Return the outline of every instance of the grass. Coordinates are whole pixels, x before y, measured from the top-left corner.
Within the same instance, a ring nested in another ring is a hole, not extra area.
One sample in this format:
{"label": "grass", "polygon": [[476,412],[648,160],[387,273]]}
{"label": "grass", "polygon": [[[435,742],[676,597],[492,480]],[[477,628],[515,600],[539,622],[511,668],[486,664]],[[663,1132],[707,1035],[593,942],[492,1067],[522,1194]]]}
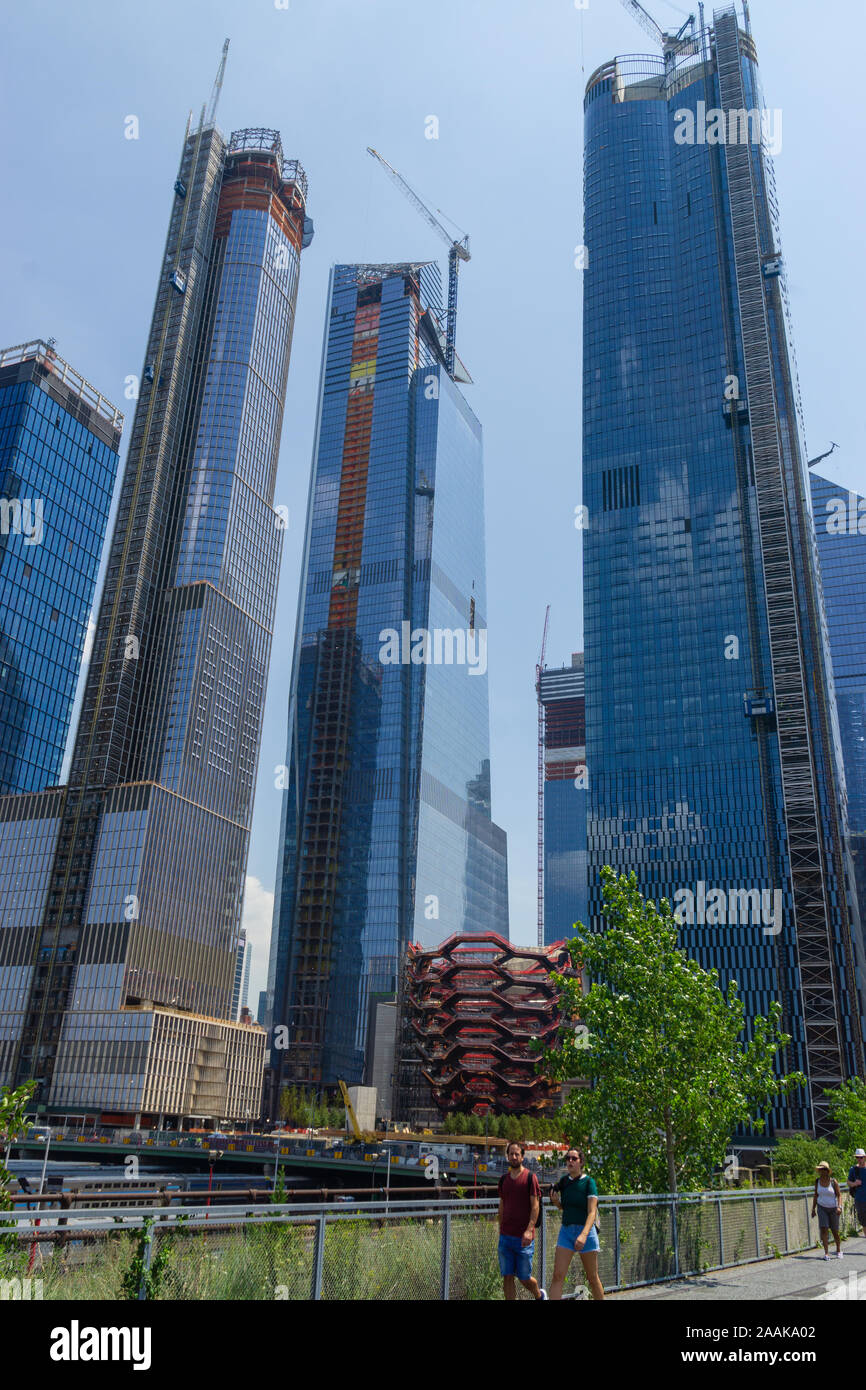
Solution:
{"label": "grass", "polygon": [[[311,1298],[317,1227],[313,1221],[296,1224],[272,1221],[229,1230],[191,1229],[183,1225],[156,1233],[154,1251],[166,1248],[168,1256],[157,1296],[163,1300],[300,1301]],[[409,1221],[394,1216],[377,1220],[340,1219],[326,1225],[320,1297],[328,1301],[439,1300],[444,1217],[436,1216]],[[102,1240],[65,1246],[38,1244],[30,1276],[43,1281],[43,1298],[82,1301],[119,1299],[124,1275],[136,1254],[140,1233],[117,1231]],[[496,1222],[491,1214],[454,1213],[451,1223],[450,1298],[456,1301],[499,1301],[503,1295],[498,1267]],[[669,1215],[666,1208],[623,1208],[620,1221],[622,1279],[625,1284],[672,1274]],[[718,1217],[716,1209],[693,1207],[680,1212],[680,1274],[696,1273],[716,1262]],[[752,1204],[746,1200],[742,1214],[727,1204],[724,1247],[729,1260],[754,1249]],[[606,1284],[614,1282],[613,1217],[606,1217],[600,1272]],[[558,1223],[554,1217],[547,1225],[547,1277],[551,1273]],[[763,1251],[776,1257],[779,1237],[768,1225],[764,1227]],[[15,1273],[26,1276],[30,1248],[24,1247],[15,1255]],[[582,1269],[574,1260],[568,1286],[582,1283]]]}

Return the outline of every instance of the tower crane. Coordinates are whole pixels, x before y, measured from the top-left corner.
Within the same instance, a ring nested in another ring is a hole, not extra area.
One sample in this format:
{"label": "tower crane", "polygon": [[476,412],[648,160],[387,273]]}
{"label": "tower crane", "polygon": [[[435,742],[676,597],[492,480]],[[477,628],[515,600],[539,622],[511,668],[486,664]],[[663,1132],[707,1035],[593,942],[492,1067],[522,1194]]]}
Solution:
{"label": "tower crane", "polygon": [[427,222],[449,246],[448,304],[447,311],[445,360],[447,372],[453,379],[455,368],[456,322],[459,262],[471,260],[469,237],[465,236],[461,239],[454,238],[393,166],[371,147],[367,147],[367,152],[379,162],[392,180]]}
{"label": "tower crane", "polygon": [[643,6],[636,0],[621,0],[621,2],[635,20],[658,44],[662,48],[666,65],[669,67],[677,53],[697,53],[697,48],[695,37],[695,14],[690,14],[676,34],[665,33]]}
{"label": "tower crane", "polygon": [[204,127],[213,125],[217,107],[223,83],[230,41],[228,37],[224,41],[220,62],[206,111],[203,118]]}
{"label": "tower crane", "polygon": [[538,881],[538,906],[537,943],[540,948],[544,946],[544,707],[541,696],[541,678],[544,668],[549,622],[550,604],[546,609],[540,655],[536,670],[536,687],[538,702]]}
{"label": "tower crane", "polygon": [[831,441],[831,448],[820,455],[808,461],[807,465],[808,469],[814,467],[824,459],[828,457],[839,447],[837,443]]}

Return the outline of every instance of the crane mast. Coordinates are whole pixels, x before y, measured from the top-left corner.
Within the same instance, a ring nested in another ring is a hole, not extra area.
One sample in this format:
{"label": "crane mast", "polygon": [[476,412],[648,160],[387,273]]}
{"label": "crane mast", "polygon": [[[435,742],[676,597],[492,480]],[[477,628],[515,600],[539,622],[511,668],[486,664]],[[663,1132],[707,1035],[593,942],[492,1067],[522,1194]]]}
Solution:
{"label": "crane mast", "polygon": [[372,147],[367,147],[367,152],[380,163],[388,175],[428,224],[449,245],[445,362],[449,376],[454,377],[456,358],[456,329],[459,262],[471,260],[469,237],[465,236],[461,239],[456,239],[452,236],[395,168]]}
{"label": "crane mast", "polygon": [[223,83],[230,41],[228,37],[224,40],[220,62],[206,111],[203,120],[203,128],[212,125],[214,121],[218,102]]}
{"label": "crane mast", "polygon": [[[662,29],[638,0],[620,0],[632,17],[662,49],[666,65],[670,66],[677,53],[695,53],[697,50],[694,30],[695,26],[695,14],[690,14],[676,34],[665,33]],[[690,37],[685,37],[688,30]]]}
{"label": "crane mast", "polygon": [[544,946],[544,732],[545,728],[544,711],[541,690],[541,677],[544,669],[549,622],[550,605],[546,609],[540,655],[536,670],[536,686],[538,706],[538,831],[537,852],[538,898],[537,943],[540,949]]}

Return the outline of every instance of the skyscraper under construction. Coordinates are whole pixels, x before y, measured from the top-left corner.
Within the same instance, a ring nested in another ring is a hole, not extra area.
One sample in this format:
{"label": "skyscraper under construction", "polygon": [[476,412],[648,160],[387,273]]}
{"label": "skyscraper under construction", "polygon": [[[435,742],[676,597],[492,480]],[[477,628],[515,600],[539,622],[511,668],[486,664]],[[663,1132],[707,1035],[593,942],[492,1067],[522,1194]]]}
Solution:
{"label": "skyscraper under construction", "polygon": [[712,26],[685,26],[657,55],[616,58],[592,73],[585,94],[584,502],[589,512],[584,561],[590,910],[601,928],[599,870],[605,864],[636,873],[643,892],[681,907],[683,945],[705,965],[738,982],[749,1019],[779,1000],[791,1042],[781,1065],[806,1072],[808,1087],[772,1112],[775,1129],[825,1128],[825,1089],[863,1071],[863,982],[854,882],[840,791],[838,738],[809,500],[809,488],[771,156],[780,139],[780,114],[764,108],[749,18],[728,7],[715,11]]}
{"label": "skyscraper under construction", "polygon": [[451,374],[438,268],[429,263],[336,266],[332,273],[289,718],[286,785],[268,987],[274,1041],[265,1106],[273,1116],[281,1083],[326,1085],[364,1080],[368,1018],[376,999],[394,995],[408,941],[431,945],[454,932],[507,930],[506,842],[491,818],[487,680],[487,640],[481,430],[457,383],[467,378],[457,358]]}
{"label": "skyscraper under construction", "polygon": [[278,131],[247,128],[225,139],[205,116],[184,139],[132,434],[68,785],[0,802],[0,830],[12,867],[0,886],[0,1082],[37,1080],[41,1107],[134,1119],[243,1116],[258,1109],[265,1033],[230,1021],[243,888],[283,527],[273,500],[301,255],[313,232],[306,211],[307,180],[299,163],[284,158]]}

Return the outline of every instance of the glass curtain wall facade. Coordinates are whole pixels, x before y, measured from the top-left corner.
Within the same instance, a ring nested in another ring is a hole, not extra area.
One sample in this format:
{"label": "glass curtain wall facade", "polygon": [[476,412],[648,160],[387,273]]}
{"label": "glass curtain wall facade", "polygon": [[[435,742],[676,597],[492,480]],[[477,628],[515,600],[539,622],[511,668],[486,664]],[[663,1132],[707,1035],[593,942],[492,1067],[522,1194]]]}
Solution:
{"label": "glass curtain wall facade", "polygon": [[243,982],[248,954],[248,946],[245,929],[241,928],[237,947],[231,1009],[231,1017],[237,1018],[242,1002],[247,1003],[242,997]]}
{"label": "glass curtain wall facade", "polygon": [[59,780],[115,481],[123,416],[45,342],[36,341],[0,351],[0,794],[40,791]]}
{"label": "glass curtain wall facade", "polygon": [[273,1116],[280,1084],[362,1082],[370,999],[396,992],[401,955],[410,939],[431,942],[452,931],[507,929],[506,836],[491,821],[486,646],[486,609],[481,428],[444,366],[440,277],[435,265],[414,264],[336,266],[332,272],[301,599],[289,715],[288,765],[269,972],[269,1020],[275,1031],[266,1109]]}
{"label": "glass curtain wall facade", "polygon": [[813,512],[830,643],[839,727],[846,782],[849,835],[853,858],[861,929],[866,937],[866,498],[812,472],[810,476]]}
{"label": "glass curtain wall facade", "polygon": [[[235,132],[227,143],[216,128],[202,125],[184,141],[158,290],[69,781],[62,798],[0,801],[0,825],[33,848],[0,889],[0,983],[7,983],[13,1007],[5,1022],[0,1080],[38,1079],[37,1101],[52,1108],[220,1117],[258,1109],[265,1035],[231,1020],[244,879],[283,527],[273,501],[301,254],[313,231],[305,212],[306,177],[296,161],[284,160],[278,131],[259,129]],[[175,1030],[177,1068],[165,1065]]]}
{"label": "glass curtain wall facade", "polygon": [[543,670],[540,680],[540,697],[544,710],[544,945],[549,946],[574,936],[574,924],[588,920],[587,839],[587,777],[585,735],[585,689],[583,653],[573,654],[571,667]]}
{"label": "glass curtain wall facade", "polygon": [[599,871],[604,864],[636,873],[642,891],[680,909],[683,944],[705,965],[738,982],[749,1019],[781,1001],[784,1028],[793,1038],[780,1065],[807,1073],[809,1088],[770,1115],[773,1128],[809,1129],[827,1122],[823,1090],[862,1068],[862,1006],[856,984],[856,917],[833,734],[832,699],[815,558],[771,159],[761,138],[762,101],[754,43],[728,8],[685,54],[615,59],[591,76],[585,96],[585,240],[589,249],[584,306],[584,501],[591,515],[584,556],[590,914],[601,930]]}

